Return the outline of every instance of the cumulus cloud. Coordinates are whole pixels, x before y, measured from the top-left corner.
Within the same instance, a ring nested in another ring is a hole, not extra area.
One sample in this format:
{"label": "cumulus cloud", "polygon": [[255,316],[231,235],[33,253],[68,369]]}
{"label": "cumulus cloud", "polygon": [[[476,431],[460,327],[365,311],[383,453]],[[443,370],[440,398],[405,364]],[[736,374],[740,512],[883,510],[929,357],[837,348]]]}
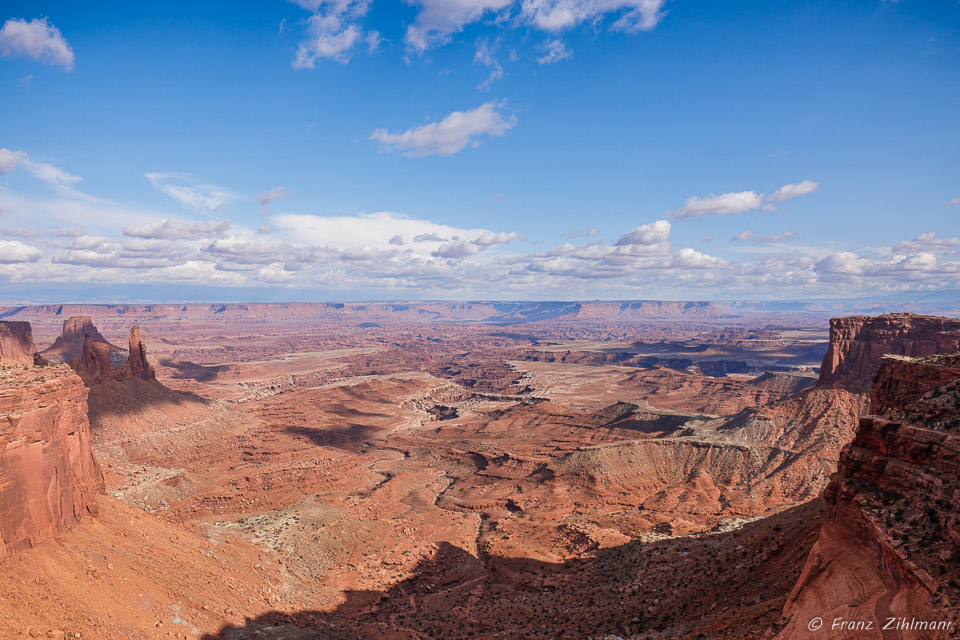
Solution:
{"label": "cumulus cloud", "polygon": [[697,251],[689,247],[687,247],[680,250],[675,254],[673,264],[682,267],[700,269],[706,269],[721,266],[729,263],[725,260]]}
{"label": "cumulus cloud", "polygon": [[572,52],[566,46],[562,40],[558,39],[554,39],[548,41],[541,46],[543,54],[537,58],[538,64],[543,65],[550,64],[567,59],[572,56]]}
{"label": "cumulus cloud", "polygon": [[795,184],[787,184],[780,187],[770,197],[752,190],[739,192],[731,192],[718,195],[714,194],[704,197],[692,197],[687,199],[682,207],[667,212],[668,217],[679,219],[709,215],[725,215],[741,213],[753,210],[775,210],[774,202],[779,202],[811,193],[819,187],[819,183],[808,180]]}
{"label": "cumulus cloud", "polygon": [[369,10],[370,0],[295,0],[296,4],[313,13],[306,21],[306,36],[299,44],[293,63],[294,69],[303,69],[314,68],[319,61],[331,60],[344,64],[348,63],[353,50],[358,44],[366,43],[371,49],[375,49],[380,39],[378,32],[365,32],[359,22]]}
{"label": "cumulus cloud", "polygon": [[177,200],[188,207],[200,212],[219,212],[226,208],[230,202],[239,199],[238,195],[224,187],[195,183],[185,174],[170,172],[156,172],[143,174],[156,189]]}
{"label": "cumulus cloud", "polygon": [[516,119],[513,115],[506,117],[501,113],[502,103],[488,102],[479,107],[465,111],[455,111],[442,120],[412,128],[402,132],[391,133],[384,129],[377,129],[370,135],[370,139],[381,143],[381,148],[386,151],[398,150],[408,157],[423,157],[432,155],[447,156],[453,155],[468,146],[477,147],[483,137],[499,137],[516,125]]}
{"label": "cumulus cloud", "polygon": [[960,205],[960,198],[954,198],[947,202],[948,206],[956,206]]}
{"label": "cumulus cloud", "polygon": [[206,237],[223,233],[230,228],[230,220],[215,221],[215,220],[192,223],[188,223],[174,218],[165,218],[154,222],[140,225],[132,225],[125,228],[123,232],[125,236],[153,239],[193,239]]}
{"label": "cumulus cloud", "polygon": [[17,240],[0,240],[0,263],[9,264],[31,262],[35,262],[41,258],[42,252],[37,248]]}
{"label": "cumulus cloud", "polygon": [[665,220],[659,220],[649,224],[638,226],[630,232],[620,237],[616,242],[616,246],[635,245],[655,245],[667,241],[669,237],[671,229],[671,224]]}
{"label": "cumulus cloud", "polygon": [[859,275],[863,273],[869,262],[855,253],[847,251],[843,251],[832,254],[821,260],[817,263],[815,268],[818,273],[829,275]]}
{"label": "cumulus cloud", "polygon": [[279,199],[286,197],[290,193],[284,187],[276,187],[265,192],[260,193],[256,198],[259,204],[264,207]]}
{"label": "cumulus cloud", "polygon": [[73,69],[75,60],[73,50],[60,31],[45,18],[29,20],[12,18],[6,21],[0,31],[0,57],[24,57],[41,62],[47,65],[59,66],[68,71]]}
{"label": "cumulus cloud", "polygon": [[27,154],[22,151],[15,151],[5,148],[0,148],[0,175],[5,175],[13,171],[18,162],[26,158]]}

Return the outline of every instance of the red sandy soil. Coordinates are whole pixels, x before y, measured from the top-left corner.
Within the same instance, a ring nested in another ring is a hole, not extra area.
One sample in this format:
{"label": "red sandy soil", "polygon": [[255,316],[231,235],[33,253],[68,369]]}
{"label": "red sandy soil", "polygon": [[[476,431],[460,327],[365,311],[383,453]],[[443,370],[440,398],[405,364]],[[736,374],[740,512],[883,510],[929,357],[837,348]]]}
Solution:
{"label": "red sandy soil", "polygon": [[[810,325],[752,326],[743,318],[720,324],[710,307],[696,307],[681,321],[538,320],[518,326],[398,322],[391,314],[412,312],[378,307],[369,327],[355,308],[324,310],[350,318],[351,330],[331,321],[306,323],[295,308],[288,323],[243,318],[243,310],[225,309],[226,321],[189,308],[175,321],[151,307],[134,310],[157,380],[117,374],[91,383],[89,406],[92,438],[110,496],[99,498],[101,516],[84,520],[57,540],[1,561],[11,581],[2,610],[14,633],[60,629],[98,638],[187,637],[290,640],[297,638],[600,638],[605,637],[758,638],[776,625],[820,528],[823,506],[818,498],[865,409],[865,394],[827,386],[809,388]],[[649,369],[599,361],[595,355],[557,360],[541,356],[549,342],[573,354],[603,354],[605,342],[616,350],[693,352],[726,362],[753,357],[756,375],[710,377],[685,362]],[[121,344],[130,325],[119,315],[100,328],[108,341]],[[19,588],[35,606],[12,612]],[[783,373],[789,354],[805,354]],[[131,588],[113,592],[110,577]],[[46,592],[58,605],[39,602]],[[96,318],[99,308],[79,310]]]}

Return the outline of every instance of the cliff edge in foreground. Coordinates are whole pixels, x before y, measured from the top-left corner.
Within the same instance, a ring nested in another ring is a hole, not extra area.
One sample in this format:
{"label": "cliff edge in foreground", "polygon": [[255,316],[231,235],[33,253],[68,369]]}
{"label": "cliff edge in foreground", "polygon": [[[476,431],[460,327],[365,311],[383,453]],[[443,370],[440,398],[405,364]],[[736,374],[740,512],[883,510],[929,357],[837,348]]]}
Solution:
{"label": "cliff edge in foreground", "polygon": [[92,449],[87,412],[87,390],[78,376],[65,365],[39,368],[6,367],[0,370],[0,557],[38,544],[70,528],[87,512],[96,512],[96,495],[104,490],[103,479]]}
{"label": "cliff edge in foreground", "polygon": [[935,639],[956,637],[960,631],[960,354],[916,358],[885,356],[873,379],[870,414],[861,418],[857,435],[841,454],[839,466],[824,494],[829,507],[828,517],[784,609],[785,626],[777,638],[814,637],[812,630],[833,638],[902,638]]}

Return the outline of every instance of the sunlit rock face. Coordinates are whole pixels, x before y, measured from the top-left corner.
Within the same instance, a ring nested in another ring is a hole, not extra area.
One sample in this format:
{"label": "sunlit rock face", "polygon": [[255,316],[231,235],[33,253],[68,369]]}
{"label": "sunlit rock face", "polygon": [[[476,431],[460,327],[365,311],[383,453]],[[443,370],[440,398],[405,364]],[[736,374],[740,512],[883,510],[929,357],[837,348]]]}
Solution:
{"label": "sunlit rock face", "polygon": [[103,491],[103,479],[92,449],[87,412],[87,390],[78,376],[66,366],[36,368],[7,368],[0,371],[0,557],[36,545],[72,527],[86,514],[97,511],[95,496]]}
{"label": "sunlit rock face", "polygon": [[895,313],[876,317],[858,316],[832,319],[830,323],[830,343],[821,367],[820,384],[844,388],[856,392],[869,392],[872,377],[883,356],[888,354],[919,357],[960,351],[960,319],[925,316],[907,313]]}
{"label": "sunlit rock face", "polygon": [[8,322],[2,321],[0,325],[0,365],[28,365],[39,364],[44,360],[38,355],[32,334],[31,325],[27,322]]}

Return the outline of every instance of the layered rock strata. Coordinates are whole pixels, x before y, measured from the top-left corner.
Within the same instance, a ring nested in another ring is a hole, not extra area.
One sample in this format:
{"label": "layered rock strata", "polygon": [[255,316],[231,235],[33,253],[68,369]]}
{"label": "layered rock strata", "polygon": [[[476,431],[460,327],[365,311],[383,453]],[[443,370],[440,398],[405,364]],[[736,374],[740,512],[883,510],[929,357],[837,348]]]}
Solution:
{"label": "layered rock strata", "polygon": [[88,335],[94,342],[106,344],[113,353],[120,350],[116,347],[109,344],[94,325],[92,319],[88,316],[74,316],[64,321],[61,335],[57,337],[54,343],[40,354],[53,363],[69,362],[82,356],[85,339]]}
{"label": "layered rock strata", "polygon": [[26,370],[18,368],[0,370],[0,556],[4,556],[47,540],[70,528],[86,514],[96,512],[96,495],[104,490],[103,479],[92,449],[87,412],[87,390],[78,376],[65,365]]}
{"label": "layered rock strata", "polygon": [[829,507],[828,518],[783,611],[786,625],[777,638],[805,637],[814,619],[822,620],[831,637],[868,638],[950,638],[960,633],[960,421],[960,355],[917,359],[885,357],[876,374],[871,394],[871,414],[861,419],[855,440],[842,451],[838,469],[824,493]]}
{"label": "layered rock strata", "polygon": [[0,365],[38,365],[44,362],[38,353],[33,339],[31,325],[27,322],[11,322],[1,321],[0,326]]}
{"label": "layered rock strata", "polygon": [[868,392],[873,374],[885,354],[900,355],[911,357],[920,357],[960,351],[960,319],[918,315],[909,313],[893,313],[877,317],[859,316],[831,319],[829,346],[822,363],[819,384],[843,388],[855,392]]}
{"label": "layered rock strata", "polygon": [[139,327],[135,326],[131,329],[129,340],[129,353],[127,361],[120,367],[114,368],[111,363],[111,346],[104,341],[99,341],[89,334],[85,335],[81,356],[70,362],[70,366],[76,371],[88,386],[108,380],[121,380],[135,378],[146,380],[155,380],[156,376],[153,366],[148,362],[146,347],[140,336]]}

